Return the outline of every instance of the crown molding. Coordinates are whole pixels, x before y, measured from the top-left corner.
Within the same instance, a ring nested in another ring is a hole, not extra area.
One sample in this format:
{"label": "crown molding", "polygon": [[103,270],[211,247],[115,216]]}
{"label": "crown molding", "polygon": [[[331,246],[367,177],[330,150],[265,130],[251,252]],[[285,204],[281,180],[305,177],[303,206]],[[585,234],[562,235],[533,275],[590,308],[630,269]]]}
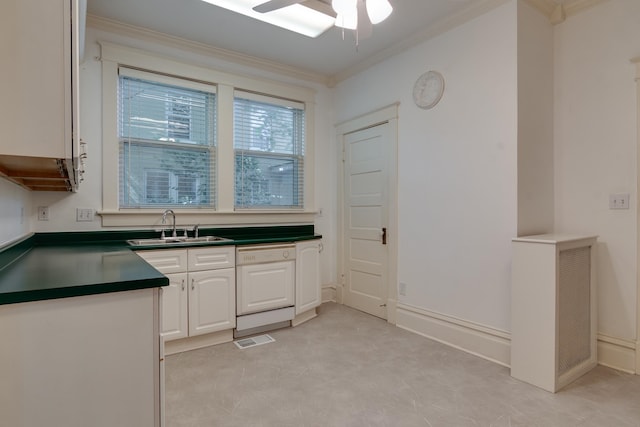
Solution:
{"label": "crown molding", "polygon": [[568,17],[576,14],[584,10],[605,2],[610,0],[567,0],[563,1],[559,0],[524,0],[529,4],[536,8],[549,18],[552,24],[558,24],[564,21]]}
{"label": "crown molding", "polygon": [[323,74],[310,71],[251,56],[174,36],[148,29],[93,15],[87,15],[86,23],[88,27],[130,37],[137,39],[156,43],[205,56],[218,58],[226,61],[301,80],[318,83],[329,86],[330,78]]}

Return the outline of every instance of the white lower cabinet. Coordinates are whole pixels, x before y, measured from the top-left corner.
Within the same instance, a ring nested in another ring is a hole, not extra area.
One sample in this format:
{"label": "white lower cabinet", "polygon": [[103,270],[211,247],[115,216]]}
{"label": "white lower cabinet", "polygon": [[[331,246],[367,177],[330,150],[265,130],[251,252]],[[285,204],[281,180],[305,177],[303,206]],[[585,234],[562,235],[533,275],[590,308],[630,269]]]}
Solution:
{"label": "white lower cabinet", "polygon": [[189,315],[189,337],[234,328],[236,323],[235,304],[235,268],[227,268],[210,271],[204,271],[189,273],[189,305],[188,309]]}
{"label": "white lower cabinet", "polygon": [[136,252],[144,259],[169,278],[170,285],[162,288],[162,335],[165,342],[232,329],[235,327],[236,320],[235,303],[235,247],[230,246],[191,249],[169,250],[153,250]]}
{"label": "white lower cabinet", "polygon": [[320,305],[321,301],[320,268],[320,258],[319,256],[322,246],[321,240],[311,240],[296,243],[296,292],[295,301],[296,315],[306,312]]}
{"label": "white lower cabinet", "polygon": [[160,427],[160,409],[163,390],[161,352],[159,330],[159,311],[158,288],[136,290],[0,305],[0,336],[2,340],[0,351],[0,426],[19,427],[63,426],[68,427],[112,427],[117,426]]}
{"label": "white lower cabinet", "polygon": [[162,326],[161,333],[165,341],[187,337],[188,335],[188,294],[186,291],[188,277],[187,273],[173,273],[166,275],[170,282],[169,286],[162,288]]}

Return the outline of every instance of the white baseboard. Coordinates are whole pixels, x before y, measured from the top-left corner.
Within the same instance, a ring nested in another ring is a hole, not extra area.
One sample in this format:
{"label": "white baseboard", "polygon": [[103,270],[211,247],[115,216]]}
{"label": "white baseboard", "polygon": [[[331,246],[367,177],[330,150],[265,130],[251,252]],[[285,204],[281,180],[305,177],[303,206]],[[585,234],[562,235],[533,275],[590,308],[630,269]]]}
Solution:
{"label": "white baseboard", "polygon": [[598,364],[629,373],[636,373],[636,353],[637,349],[634,341],[625,340],[609,336],[602,334],[598,334],[597,350]]}
{"label": "white baseboard", "polygon": [[170,355],[178,353],[197,349],[219,344],[233,341],[233,329],[216,332],[203,335],[199,335],[192,337],[188,337],[170,341],[165,341],[164,351],[165,355]]}
{"label": "white baseboard", "polygon": [[[510,333],[420,308],[397,303],[395,324],[399,327],[502,365],[506,367],[510,367]],[[608,336],[603,334],[598,334],[597,350],[598,364],[629,373],[640,373],[635,370],[640,351],[635,341],[626,340]]]}
{"label": "white baseboard", "polygon": [[510,337],[509,333],[427,310],[398,303],[396,309],[396,326],[416,333],[423,336],[494,362],[509,368],[510,360]]}
{"label": "white baseboard", "polygon": [[291,327],[295,327],[317,316],[317,312],[316,307],[312,309],[305,312],[295,316],[295,317],[291,322]]}
{"label": "white baseboard", "polygon": [[327,284],[322,286],[321,293],[321,299],[322,303],[329,302],[336,302],[337,298],[336,285],[332,284]]}

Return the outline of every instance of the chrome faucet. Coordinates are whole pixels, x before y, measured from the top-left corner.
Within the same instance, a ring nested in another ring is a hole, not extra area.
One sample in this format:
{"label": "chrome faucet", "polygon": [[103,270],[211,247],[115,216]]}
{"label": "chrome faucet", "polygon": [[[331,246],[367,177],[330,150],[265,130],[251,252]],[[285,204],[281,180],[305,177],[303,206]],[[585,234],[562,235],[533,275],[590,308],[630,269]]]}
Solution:
{"label": "chrome faucet", "polygon": [[194,226],[193,229],[194,234],[194,238],[198,238],[199,236],[198,237],[199,231],[199,224],[198,224]]}
{"label": "chrome faucet", "polygon": [[[168,209],[163,212],[162,219],[163,226],[166,222],[166,217],[169,212],[172,216],[172,238],[177,238],[176,225],[176,220],[174,211],[170,209]],[[163,227],[161,235],[161,239],[165,239],[165,231]]]}

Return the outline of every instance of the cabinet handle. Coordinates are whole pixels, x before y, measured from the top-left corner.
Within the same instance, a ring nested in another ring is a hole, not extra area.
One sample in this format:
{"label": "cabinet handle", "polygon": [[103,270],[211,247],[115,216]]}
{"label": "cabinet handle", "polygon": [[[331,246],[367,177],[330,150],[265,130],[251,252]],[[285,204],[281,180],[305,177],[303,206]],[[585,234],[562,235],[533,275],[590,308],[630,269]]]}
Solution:
{"label": "cabinet handle", "polygon": [[182,279],[181,284],[182,291],[186,290],[185,289],[185,281],[186,280]]}
{"label": "cabinet handle", "polygon": [[384,227],[382,229],[382,244],[385,245],[387,244],[387,229],[388,228]]}
{"label": "cabinet handle", "polygon": [[195,285],[194,281],[195,282],[193,278],[192,277],[191,284],[191,289],[194,290],[195,290]]}

